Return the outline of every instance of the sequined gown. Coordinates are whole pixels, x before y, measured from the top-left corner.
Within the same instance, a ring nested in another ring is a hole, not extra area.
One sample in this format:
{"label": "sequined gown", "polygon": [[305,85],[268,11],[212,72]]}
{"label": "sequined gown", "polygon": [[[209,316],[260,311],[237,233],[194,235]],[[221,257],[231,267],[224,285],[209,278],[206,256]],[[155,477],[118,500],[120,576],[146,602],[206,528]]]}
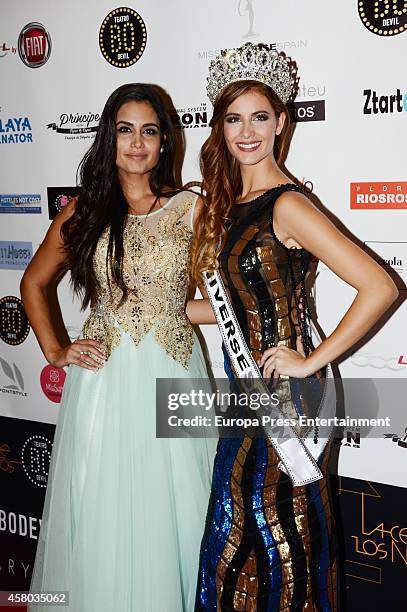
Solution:
{"label": "sequined gown", "polygon": [[[202,542],[195,612],[231,612],[319,611],[330,612],[336,610],[335,588],[336,584],[332,518],[326,478],[306,486],[293,487],[288,477],[278,469],[278,457],[266,437],[245,435],[239,438],[223,438],[219,440],[214,466],[213,482],[204,537]],[[312,256],[303,249],[287,249],[273,233],[273,206],[281,192],[300,189],[292,185],[282,185],[267,192],[252,202],[233,205],[227,241],[220,256],[220,271],[249,349],[257,361],[266,348],[280,344],[296,349],[296,337],[301,336],[306,353],[312,349],[312,340],[305,313],[309,315],[304,280]],[[234,378],[225,352],[225,368],[229,377]],[[303,400],[292,387],[293,405]],[[320,463],[324,472],[328,456],[326,451]],[[316,373],[315,384],[322,382],[321,373]]]}
{"label": "sequined gown", "polygon": [[[116,307],[122,292],[113,284],[109,294],[106,269],[107,231],[100,237],[93,263],[102,290],[83,327],[82,336],[102,341],[107,348],[108,361],[97,373],[72,365],[68,368],[55,436],[42,522],[30,591],[70,591],[70,605],[66,609],[75,612],[191,612],[194,606],[200,543],[203,534],[216,441],[201,439],[157,439],[155,431],[155,378],[206,378],[206,366],[196,335],[184,312],[188,278],[189,251],[192,235],[191,222],[196,196],[182,191],[149,217],[129,215],[124,232],[124,279],[130,293],[123,305]],[[61,608],[32,606],[30,610],[49,612]]]}

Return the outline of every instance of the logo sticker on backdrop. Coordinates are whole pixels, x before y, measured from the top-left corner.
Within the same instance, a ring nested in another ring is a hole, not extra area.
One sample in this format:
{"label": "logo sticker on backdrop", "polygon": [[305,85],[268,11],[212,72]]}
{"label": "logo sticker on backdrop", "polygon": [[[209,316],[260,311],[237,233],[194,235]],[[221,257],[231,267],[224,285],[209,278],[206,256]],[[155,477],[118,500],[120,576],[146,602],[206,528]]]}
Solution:
{"label": "logo sticker on backdrop", "polygon": [[65,135],[65,140],[93,139],[98,128],[100,118],[100,114],[90,112],[82,114],[77,112],[78,113],[62,113],[59,118],[59,121],[47,124],[46,128],[52,130],[59,134]]}
{"label": "logo sticker on backdrop", "polygon": [[22,116],[20,117],[14,117],[0,118],[0,144],[16,144],[33,143],[31,123],[27,116]]}
{"label": "logo sticker on backdrop", "polygon": [[15,214],[41,214],[41,194],[0,194],[0,213]]}
{"label": "logo sticker on backdrop", "polygon": [[4,473],[13,474],[22,462],[16,458],[14,458],[13,450],[7,442],[0,441],[0,470]]}
{"label": "logo sticker on backdrop", "polygon": [[387,439],[391,439],[393,443],[398,444],[396,445],[404,449],[407,449],[407,427],[405,427],[404,431],[404,435],[401,436],[396,433],[385,434],[384,437]]}
{"label": "logo sticker on backdrop", "polygon": [[369,254],[374,259],[391,275],[395,283],[400,290],[406,290],[407,280],[407,242],[395,241],[364,241],[364,248]]}
{"label": "logo sticker on backdrop", "polygon": [[[269,43],[271,48],[279,51],[283,51],[287,53],[293,49],[299,49],[308,48],[308,40],[304,39],[297,40],[286,40]],[[206,62],[217,57],[221,54],[221,49],[202,49],[197,51],[197,56],[199,60],[203,60]]]}
{"label": "logo sticker on backdrop", "polygon": [[199,105],[194,107],[176,108],[174,113],[171,116],[174,126],[178,129],[208,127],[208,118],[206,101]]}
{"label": "logo sticker on backdrop", "polygon": [[388,210],[392,209],[399,210],[407,210],[407,182],[401,181],[399,182],[363,182],[351,183],[350,196],[350,208],[358,210]]}
{"label": "logo sticker on backdrop", "polygon": [[254,7],[254,0],[238,0],[238,15],[241,17],[246,17],[248,21],[248,31],[243,36],[243,38],[251,38],[257,35],[254,29],[254,20],[255,16]]}
{"label": "logo sticker on backdrop", "polygon": [[20,345],[27,337],[30,330],[30,325],[21,300],[17,297],[13,296],[6,296],[0,299],[0,338],[6,343],[10,345]]}
{"label": "logo sticker on backdrop", "polygon": [[51,39],[49,34],[42,24],[36,22],[32,22],[28,24],[21,30],[18,41],[18,49],[20,57],[24,64],[31,68],[37,68],[42,66],[48,61],[51,51]]}
{"label": "logo sticker on backdrop", "polygon": [[8,395],[23,397],[27,397],[27,393],[25,390],[25,385],[23,375],[15,362],[11,363],[0,357],[0,362],[1,370],[3,374],[2,378],[4,382],[0,386],[0,393]]}
{"label": "logo sticker on backdrop", "polygon": [[46,488],[52,449],[52,443],[47,437],[40,435],[32,435],[24,442],[21,453],[22,462],[25,474],[32,483],[42,488]]}
{"label": "logo sticker on backdrop", "polygon": [[9,54],[16,54],[17,50],[17,47],[14,47],[10,44],[6,42],[1,42],[0,45],[0,59],[4,57]]}
{"label": "logo sticker on backdrop", "polygon": [[147,31],[143,18],[134,10],[127,7],[121,7],[111,11],[105,18],[99,30],[99,46],[102,54],[106,61],[118,68],[126,68],[137,62],[145,51],[147,40]]}
{"label": "logo sticker on backdrop", "polygon": [[33,251],[32,242],[10,241],[0,241],[0,269],[11,270],[24,270],[32,259]]}
{"label": "logo sticker on backdrop", "polygon": [[54,219],[57,214],[80,192],[78,187],[69,186],[71,187],[47,187],[48,207],[49,215],[49,219]]}
{"label": "logo sticker on backdrop", "polygon": [[365,27],[374,34],[381,36],[392,36],[400,34],[406,30],[407,26],[407,0],[381,0],[373,2],[373,0],[358,0],[358,10],[360,18]]}
{"label": "logo sticker on backdrop", "polygon": [[383,114],[407,112],[407,92],[404,93],[398,88],[395,93],[380,95],[374,90],[368,89],[363,90],[364,101],[363,114],[367,115],[376,114]]}
{"label": "logo sticker on backdrop", "polygon": [[320,83],[315,85],[307,83],[307,84],[299,85],[296,94],[295,100],[291,105],[289,104],[290,117],[292,122],[319,121],[325,121],[325,104],[326,86]]}
{"label": "logo sticker on backdrop", "polygon": [[325,121],[325,100],[315,100],[313,101],[296,101],[291,105],[289,105],[290,115],[292,122],[321,121]]}
{"label": "logo sticker on backdrop", "polygon": [[376,354],[366,350],[358,350],[350,356],[350,361],[355,368],[372,369],[393,372],[398,372],[403,370],[403,365],[407,365],[402,363],[403,361],[403,355],[397,357],[394,353],[385,355],[381,354]]}
{"label": "logo sticker on backdrop", "polygon": [[62,391],[66,376],[65,372],[62,368],[58,368],[47,364],[43,369],[40,376],[40,381],[42,389],[48,399],[55,403],[59,403],[61,400]]}

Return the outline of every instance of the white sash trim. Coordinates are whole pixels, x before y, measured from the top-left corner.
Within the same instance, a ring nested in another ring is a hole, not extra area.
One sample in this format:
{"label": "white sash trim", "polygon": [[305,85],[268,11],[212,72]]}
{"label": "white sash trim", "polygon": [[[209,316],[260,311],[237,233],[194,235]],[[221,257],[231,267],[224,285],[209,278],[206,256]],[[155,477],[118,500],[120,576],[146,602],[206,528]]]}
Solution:
{"label": "white sash trim", "polygon": [[[218,324],[221,335],[228,353],[235,376],[241,379],[250,379],[250,390],[270,394],[269,390],[261,375],[260,371],[247,345],[219,273],[216,270],[213,274],[208,272],[202,274],[206,290]],[[317,462],[332,432],[332,427],[320,427],[317,445],[310,432],[306,438],[301,439],[296,432],[289,424],[282,427],[271,426],[263,427],[265,432],[281,461],[279,468],[289,475],[294,486],[304,485],[322,479],[323,475]],[[335,414],[336,400],[331,367],[328,364],[325,391],[318,416],[323,419]],[[275,405],[274,409],[277,418],[286,418],[279,408]],[[256,412],[267,414],[264,407]],[[281,382],[289,388],[289,380]],[[330,380],[328,385],[328,376]]]}

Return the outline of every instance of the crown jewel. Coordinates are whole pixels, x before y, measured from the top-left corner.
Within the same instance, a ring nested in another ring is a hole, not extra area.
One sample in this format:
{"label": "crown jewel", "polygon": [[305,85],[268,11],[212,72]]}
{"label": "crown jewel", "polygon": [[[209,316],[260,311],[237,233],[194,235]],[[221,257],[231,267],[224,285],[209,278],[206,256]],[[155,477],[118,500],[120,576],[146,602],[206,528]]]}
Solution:
{"label": "crown jewel", "polygon": [[223,88],[233,82],[244,80],[255,80],[270,86],[280,99],[285,103],[289,100],[294,89],[295,81],[290,58],[272,48],[268,45],[260,43],[255,45],[249,41],[238,48],[221,50],[220,56],[212,60],[209,65],[209,75],[207,79],[207,94],[213,104]]}

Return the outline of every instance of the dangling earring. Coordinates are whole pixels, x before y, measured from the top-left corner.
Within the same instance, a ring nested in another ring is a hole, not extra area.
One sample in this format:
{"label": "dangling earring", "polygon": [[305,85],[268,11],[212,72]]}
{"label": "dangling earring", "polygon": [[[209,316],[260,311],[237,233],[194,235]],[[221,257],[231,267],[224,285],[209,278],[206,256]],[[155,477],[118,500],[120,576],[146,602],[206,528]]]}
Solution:
{"label": "dangling earring", "polygon": [[160,149],[160,153],[163,153],[164,151],[164,145],[162,145]]}

